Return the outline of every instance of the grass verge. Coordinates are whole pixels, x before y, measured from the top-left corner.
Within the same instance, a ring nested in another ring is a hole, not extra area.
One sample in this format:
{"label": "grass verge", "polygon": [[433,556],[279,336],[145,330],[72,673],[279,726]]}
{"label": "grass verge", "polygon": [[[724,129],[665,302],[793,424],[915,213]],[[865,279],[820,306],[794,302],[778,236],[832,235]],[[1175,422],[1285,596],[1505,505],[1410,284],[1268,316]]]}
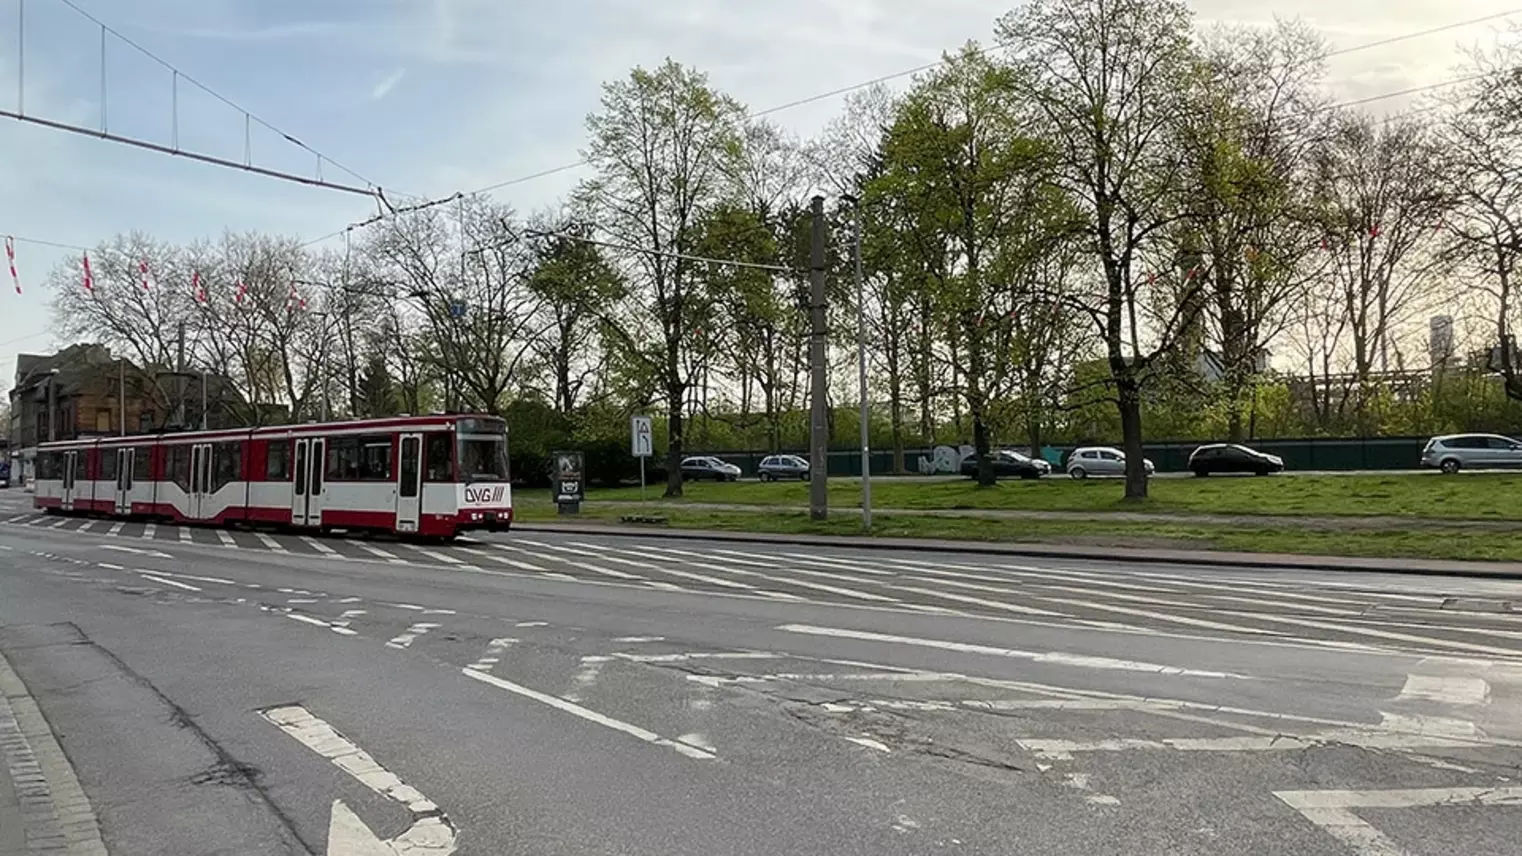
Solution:
{"label": "grass verge", "polygon": [[[1182,512],[1282,516],[1393,516],[1479,520],[1522,520],[1522,474],[1473,473],[1447,477],[1435,474],[1236,477],[1153,479],[1145,502],[1124,502],[1121,482],[1113,479],[1076,481],[1062,475],[1035,481],[1008,481],[982,489],[968,480],[881,479],[872,485],[874,507],[888,509],[986,509],[1080,511]],[[765,483],[750,481],[733,483],[690,483],[679,502],[698,503],[807,506],[809,485],[801,482]],[[830,502],[833,507],[859,507],[862,499],[858,479],[831,479]],[[639,501],[639,487],[590,490],[588,500]],[[653,500],[661,495],[657,485],[647,492]],[[524,491],[518,495],[531,496],[544,493]]]}
{"label": "grass verge", "polygon": [[[875,514],[872,537],[929,538],[991,542],[1063,544],[1102,547],[1131,547],[1369,557],[1486,561],[1522,561],[1522,539],[1507,533],[1460,530],[1426,529],[1416,532],[1395,530],[1327,531],[1272,526],[1225,526],[1140,522],[1020,520],[1016,521]],[[777,534],[862,535],[859,518],[840,514],[823,523],[810,520],[806,514],[761,508],[751,511],[712,510],[665,507],[653,512],[665,517],[670,528],[752,532]],[[521,522],[569,522],[577,519],[598,524],[619,524],[619,517],[632,511],[629,507],[585,505],[579,518],[560,517],[550,502],[519,499],[515,513]],[[661,526],[627,524],[629,528],[659,534]]]}

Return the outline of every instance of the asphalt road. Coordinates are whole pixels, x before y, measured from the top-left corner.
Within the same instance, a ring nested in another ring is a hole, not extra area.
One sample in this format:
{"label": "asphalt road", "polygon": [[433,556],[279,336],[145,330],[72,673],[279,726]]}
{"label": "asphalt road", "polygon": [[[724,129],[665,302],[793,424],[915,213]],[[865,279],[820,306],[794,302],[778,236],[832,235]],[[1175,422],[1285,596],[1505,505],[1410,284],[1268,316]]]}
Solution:
{"label": "asphalt road", "polygon": [[[30,823],[43,824],[48,806],[16,795],[43,779],[58,794],[56,763],[35,773],[5,728],[36,700],[91,807],[55,811],[54,827],[98,832],[112,856],[195,854],[937,854],[1249,854],[1394,856],[1514,854],[1522,833],[1522,583],[1015,560],[992,557],[515,533],[436,547],[42,517],[19,509],[0,515],[0,651],[26,687],[6,691],[0,713],[0,829],[17,799]],[[0,854],[26,853],[55,839],[14,836]]]}

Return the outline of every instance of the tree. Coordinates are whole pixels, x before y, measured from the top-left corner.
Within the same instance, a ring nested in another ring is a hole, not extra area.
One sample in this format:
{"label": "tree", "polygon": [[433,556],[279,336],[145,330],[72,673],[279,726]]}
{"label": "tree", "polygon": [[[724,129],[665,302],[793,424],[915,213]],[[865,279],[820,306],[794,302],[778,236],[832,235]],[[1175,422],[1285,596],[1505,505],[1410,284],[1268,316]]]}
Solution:
{"label": "tree", "polygon": [[1288,325],[1290,302],[1309,280],[1323,274],[1325,254],[1316,252],[1317,236],[1305,192],[1306,154],[1316,138],[1323,98],[1320,89],[1326,51],[1324,39],[1303,23],[1281,21],[1270,27],[1217,28],[1204,39],[1205,85],[1197,89],[1198,105],[1185,129],[1186,174],[1197,215],[1183,225],[1201,256],[1198,276],[1205,294],[1206,337],[1220,366],[1229,442],[1243,442],[1250,426],[1249,388],[1263,369],[1260,356]]}
{"label": "tree", "polygon": [[1147,495],[1147,477],[1143,466],[1142,387],[1157,356],[1168,352],[1199,311],[1195,280],[1169,290],[1168,277],[1144,276],[1145,265],[1175,267],[1164,231],[1188,215],[1180,137],[1197,81],[1197,60],[1191,44],[1191,14],[1178,0],[1033,0],[999,20],[999,41],[1010,45],[1015,84],[1043,117],[1056,153],[1056,182],[1079,204],[1084,221],[1079,229],[1102,276],[1097,293],[1063,300],[1092,319],[1104,345],[1127,457],[1126,498],[1139,499]]}
{"label": "tree", "polygon": [[1373,389],[1372,376],[1405,364],[1395,337],[1402,325],[1413,319],[1434,294],[1445,261],[1438,251],[1442,236],[1436,228],[1441,222],[1451,194],[1434,138],[1426,127],[1409,119],[1377,119],[1362,113],[1340,112],[1332,116],[1326,133],[1312,152],[1314,201],[1321,219],[1321,249],[1327,254],[1330,282],[1340,296],[1341,324],[1350,338],[1353,382],[1357,385],[1354,407],[1362,417]]}
{"label": "tree", "polygon": [[710,306],[690,257],[700,233],[701,213],[723,197],[738,154],[740,105],[709,87],[705,75],[669,60],[654,70],[635,68],[626,80],[605,84],[600,111],[588,117],[589,142],[584,156],[598,174],[579,189],[579,196],[612,243],[625,248],[624,268],[631,287],[630,296],[605,316],[623,364],[644,374],[664,396],[668,419],[667,497],[682,495],[680,464],[685,446],[685,407],[703,356],[693,345],[693,331],[709,321]]}
{"label": "tree", "polygon": [[397,389],[391,378],[385,354],[382,350],[373,350],[364,365],[359,383],[359,398],[353,414],[357,416],[380,417],[397,415],[398,409],[398,400]]}
{"label": "tree", "polygon": [[1070,227],[1068,206],[1053,182],[1054,149],[1028,132],[1029,111],[1019,102],[1012,72],[992,62],[974,45],[969,45],[938,70],[920,81],[904,102],[885,144],[886,182],[900,184],[922,228],[944,233],[949,258],[939,266],[938,291],[932,296],[958,350],[949,361],[960,373],[958,392],[971,418],[980,485],[993,485],[991,413],[994,404],[1008,394],[1014,380],[1015,317],[1033,307],[1035,279],[1039,261],[1058,247]]}
{"label": "tree", "polygon": [[549,379],[549,397],[560,416],[569,418],[580,403],[588,381],[604,368],[600,338],[603,308],[624,300],[627,285],[600,247],[577,239],[571,232],[577,227],[571,219],[565,219],[539,228],[533,241],[534,267],[528,277],[527,289],[539,298],[541,318],[530,348]]}
{"label": "tree", "polygon": [[1512,41],[1498,38],[1490,49],[1473,51],[1469,60],[1473,77],[1456,95],[1455,105],[1438,129],[1453,182],[1453,206],[1443,221],[1448,235],[1447,255],[1475,274],[1475,289],[1487,295],[1494,333],[1491,342],[1499,356],[1494,366],[1502,376],[1507,397],[1522,401],[1522,363],[1516,344],[1519,308],[1517,266],[1522,256],[1522,77],[1515,71],[1522,66],[1522,50]]}

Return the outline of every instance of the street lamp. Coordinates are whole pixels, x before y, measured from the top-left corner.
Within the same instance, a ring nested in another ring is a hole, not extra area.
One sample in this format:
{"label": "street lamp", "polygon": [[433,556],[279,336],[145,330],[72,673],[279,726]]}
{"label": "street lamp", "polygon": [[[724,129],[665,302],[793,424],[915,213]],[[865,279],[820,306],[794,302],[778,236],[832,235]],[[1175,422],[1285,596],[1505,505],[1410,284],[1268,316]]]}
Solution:
{"label": "street lamp", "polygon": [[853,243],[854,269],[857,311],[857,334],[859,381],[863,528],[870,530],[871,524],[870,410],[868,392],[866,342],[866,323],[862,253],[862,212],[859,200],[854,195],[844,194],[841,199],[852,206],[854,214]]}

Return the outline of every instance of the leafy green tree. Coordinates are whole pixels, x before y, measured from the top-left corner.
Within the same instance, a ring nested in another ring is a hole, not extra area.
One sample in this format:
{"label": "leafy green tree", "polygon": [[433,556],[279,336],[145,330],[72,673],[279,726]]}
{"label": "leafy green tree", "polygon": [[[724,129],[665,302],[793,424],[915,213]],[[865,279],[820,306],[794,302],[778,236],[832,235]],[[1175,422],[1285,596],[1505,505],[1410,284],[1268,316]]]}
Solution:
{"label": "leafy green tree", "polygon": [[653,70],[634,68],[628,79],[605,84],[600,110],[587,118],[590,137],[585,155],[597,174],[580,188],[579,197],[613,244],[627,248],[624,263],[630,286],[629,297],[608,315],[609,342],[626,368],[634,368],[663,395],[668,418],[667,497],[682,494],[680,463],[686,441],[685,409],[703,360],[701,349],[693,348],[693,333],[711,317],[712,304],[692,260],[700,236],[702,212],[722,200],[740,148],[740,104],[710,88],[705,75],[670,60]]}
{"label": "leafy green tree", "polygon": [[1171,290],[1145,275],[1147,261],[1173,255],[1163,233],[1186,216],[1187,184],[1182,178],[1181,130],[1192,108],[1191,95],[1199,81],[1190,10],[1179,0],[1032,0],[999,20],[998,41],[1011,46],[1012,80],[1023,98],[1041,115],[1044,132],[1056,151],[1055,181],[1077,202],[1083,218],[1081,233],[1101,277],[1096,294],[1063,297],[1068,306],[1090,318],[1104,346],[1127,455],[1126,498],[1137,499],[1147,496],[1147,479],[1143,464],[1142,388],[1158,355],[1168,352],[1199,310],[1195,281]]}

